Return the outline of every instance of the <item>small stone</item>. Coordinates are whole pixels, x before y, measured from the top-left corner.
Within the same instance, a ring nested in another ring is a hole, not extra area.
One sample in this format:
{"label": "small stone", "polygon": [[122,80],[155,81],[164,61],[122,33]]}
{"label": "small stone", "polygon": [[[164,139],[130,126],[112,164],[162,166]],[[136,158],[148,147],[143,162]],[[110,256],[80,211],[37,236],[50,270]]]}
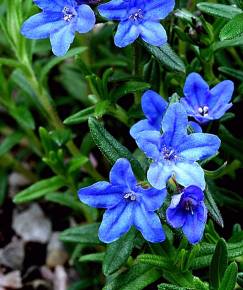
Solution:
{"label": "small stone", "polygon": [[64,265],[68,259],[68,255],[64,248],[63,244],[59,239],[60,232],[54,232],[51,237],[50,241],[47,248],[47,254],[46,265],[51,268],[54,268],[59,265]]}
{"label": "small stone", "polygon": [[1,274],[0,275],[0,290],[2,286],[4,288],[18,289],[22,288],[21,274],[20,271],[14,271],[5,275]]}
{"label": "small stone", "polygon": [[16,211],[14,211],[12,227],[15,231],[24,241],[28,242],[32,242],[47,243],[50,237],[51,233],[51,223],[49,219],[45,217],[43,212],[41,208],[40,208],[38,204],[32,204],[28,209],[20,213]]}

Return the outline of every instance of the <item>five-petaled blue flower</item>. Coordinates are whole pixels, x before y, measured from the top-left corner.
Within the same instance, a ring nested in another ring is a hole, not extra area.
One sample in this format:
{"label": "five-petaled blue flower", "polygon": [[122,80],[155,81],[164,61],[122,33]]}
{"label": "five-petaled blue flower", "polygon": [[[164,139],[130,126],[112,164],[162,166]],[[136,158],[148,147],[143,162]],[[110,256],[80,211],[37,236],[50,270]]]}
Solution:
{"label": "five-petaled blue flower", "polygon": [[154,211],[160,208],[166,196],[166,189],[158,190],[151,188],[145,189],[138,185],[135,177],[132,171],[130,163],[127,159],[121,158],[116,161],[110,172],[110,182],[101,181],[85,188],[81,188],[78,193],[79,199],[84,203],[94,207],[106,209],[99,231],[99,237],[102,242],[109,243],[115,241],[122,235],[129,231],[132,226],[135,226],[142,234],[145,239],[151,242],[161,242],[166,238],[162,228],[161,222],[158,216]]}
{"label": "five-petaled blue flower", "polygon": [[181,194],[177,194],[172,196],[172,200],[170,205],[166,212],[166,217],[168,222],[172,227],[177,228],[181,228],[183,232],[191,244],[195,244],[199,242],[202,238],[207,218],[207,210],[204,203],[204,195],[201,189],[195,186],[190,186],[185,188]]}
{"label": "five-petaled blue flower", "polygon": [[188,121],[186,112],[183,106],[179,103],[173,103],[168,108],[162,120],[162,134],[158,131],[147,130],[140,133],[136,141],[140,149],[144,151],[147,156],[152,159],[147,175],[148,180],[152,186],[158,189],[162,189],[166,187],[166,183],[170,177],[174,177],[178,183],[184,186],[195,185],[203,189],[205,188],[205,183],[204,172],[200,165],[196,161],[204,159],[216,154],[220,146],[220,139],[216,136],[212,134],[200,133],[195,133],[188,135],[187,130]]}
{"label": "five-petaled blue flower", "polygon": [[24,23],[21,31],[24,36],[31,39],[39,39],[50,38],[53,53],[58,56],[64,55],[68,50],[75,37],[75,32],[85,33],[91,30],[95,24],[95,15],[92,9],[88,5],[84,4],[78,5],[75,0],[34,0],[35,4],[39,6],[43,11],[40,13],[31,17],[27,20]]}
{"label": "five-petaled blue flower", "polygon": [[107,3],[99,5],[98,9],[100,14],[105,17],[111,20],[116,20],[120,21],[117,30],[115,37],[115,42],[116,46],[120,47],[124,47],[134,42],[139,36],[146,42],[152,45],[159,46],[165,44],[167,41],[167,37],[166,32],[162,25],[160,24],[160,20],[165,18],[173,9],[175,4],[174,0],[127,0],[113,0]]}
{"label": "five-petaled blue flower", "polygon": [[192,73],[187,77],[184,88],[184,93],[185,97],[181,99],[181,102],[184,106],[187,111],[188,115],[193,117],[200,123],[206,123],[212,120],[221,118],[224,114],[233,104],[228,102],[230,102],[234,89],[234,85],[232,81],[226,80],[219,83],[214,88],[210,89],[208,85],[202,78],[198,73]]}
{"label": "five-petaled blue flower", "polygon": [[[142,108],[142,109],[146,118],[136,123],[131,127],[130,132],[130,134],[136,141],[138,137],[139,139],[139,134],[144,131],[152,130],[153,131],[160,131],[161,129],[162,120],[164,113],[165,113],[168,106],[168,102],[165,101],[163,97],[162,97],[154,91],[150,90],[148,90],[143,94],[141,102]],[[202,130],[198,123],[192,121],[188,121],[188,126],[190,126],[194,132],[198,133],[202,132]]]}

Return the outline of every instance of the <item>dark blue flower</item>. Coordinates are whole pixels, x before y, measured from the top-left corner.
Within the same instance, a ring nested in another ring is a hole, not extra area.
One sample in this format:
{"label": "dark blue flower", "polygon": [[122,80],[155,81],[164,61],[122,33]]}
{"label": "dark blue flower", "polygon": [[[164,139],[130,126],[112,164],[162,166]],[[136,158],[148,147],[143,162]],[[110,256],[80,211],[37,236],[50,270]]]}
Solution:
{"label": "dark blue flower", "polygon": [[122,235],[129,231],[132,226],[135,226],[142,234],[145,239],[151,242],[162,242],[165,238],[165,237],[159,217],[154,211],[160,208],[166,196],[166,189],[158,190],[151,188],[145,189],[138,185],[135,177],[132,171],[131,166],[128,160],[121,158],[116,161],[110,172],[110,182],[98,182],[85,188],[81,188],[78,193],[79,199],[84,203],[94,207],[106,209],[99,231],[99,237],[102,242],[109,243],[115,241]]}
{"label": "dark blue flower", "polygon": [[[146,118],[136,123],[131,127],[130,132],[130,134],[136,141],[139,136],[141,132],[150,130],[154,131],[161,131],[162,120],[164,113],[165,113],[168,106],[168,102],[165,101],[163,97],[162,97],[154,91],[150,90],[148,90],[143,94],[141,102],[142,109]],[[198,133],[202,132],[202,130],[200,126],[195,122],[189,120],[188,125],[193,131]]]}
{"label": "dark blue flower", "polygon": [[134,42],[139,36],[146,42],[153,45],[158,46],[162,45],[167,42],[167,37],[166,32],[163,27],[160,23],[160,20],[165,18],[173,9],[175,4],[175,0],[162,0],[158,1],[138,0],[113,0],[107,3],[99,5],[98,9],[101,15],[111,20],[116,20],[120,21],[117,30],[115,37],[115,42],[116,46],[120,47],[124,47]]}
{"label": "dark blue flower", "polygon": [[181,99],[181,102],[184,106],[187,111],[188,115],[194,117],[198,122],[202,123],[206,123],[212,120],[221,118],[225,113],[232,105],[232,103],[230,103],[234,89],[234,85],[232,81],[227,80],[219,83],[214,88],[210,89],[208,85],[202,78],[198,73],[192,73],[187,77],[184,88],[184,93],[185,97]]}
{"label": "dark blue flower", "polygon": [[204,203],[204,195],[201,189],[195,186],[190,186],[185,188],[181,194],[174,195],[170,205],[166,212],[166,217],[168,222],[172,227],[177,228],[181,228],[183,232],[191,244],[195,244],[199,242],[202,238],[207,218],[207,210]]}
{"label": "dark blue flower", "polygon": [[148,180],[152,186],[158,189],[162,189],[166,186],[166,182],[173,176],[179,184],[184,186],[195,185],[203,189],[205,188],[204,172],[200,165],[196,161],[207,158],[216,154],[220,146],[220,139],[215,135],[203,133],[193,133],[188,136],[187,129],[188,121],[186,112],[183,106],[179,103],[174,103],[169,106],[163,118],[161,128],[162,132],[149,130],[141,132],[136,140],[139,147],[153,161],[150,165],[147,175]]}
{"label": "dark blue flower", "polygon": [[35,4],[39,6],[43,11],[31,17],[27,20],[24,23],[21,31],[24,36],[31,39],[41,39],[50,38],[53,53],[58,56],[64,55],[68,50],[75,37],[75,32],[85,33],[91,30],[95,24],[95,15],[91,8],[87,4],[78,5],[76,1],[72,0],[34,0]]}

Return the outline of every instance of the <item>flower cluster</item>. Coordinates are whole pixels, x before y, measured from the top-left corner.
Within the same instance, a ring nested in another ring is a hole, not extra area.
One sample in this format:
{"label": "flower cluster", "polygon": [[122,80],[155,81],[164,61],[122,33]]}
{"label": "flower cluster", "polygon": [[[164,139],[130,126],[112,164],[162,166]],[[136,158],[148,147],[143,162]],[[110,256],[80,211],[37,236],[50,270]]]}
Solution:
{"label": "flower cluster", "polygon": [[[24,22],[21,32],[26,37],[32,39],[41,39],[50,38],[53,53],[58,56],[64,55],[68,50],[75,37],[75,33],[86,33],[92,30],[95,24],[96,20],[95,14],[89,5],[99,3],[99,0],[34,0],[35,4],[43,11],[31,17]],[[115,44],[119,47],[124,47],[132,43],[140,36],[146,42],[152,45],[159,46],[165,44],[167,40],[166,32],[160,22],[163,19],[173,10],[175,4],[173,0],[150,1],[142,0],[113,0],[109,2],[98,6],[98,10],[100,15],[110,20],[117,20],[120,22],[115,36]]]}
{"label": "flower cluster", "polygon": [[[202,132],[202,128],[197,123],[188,121],[188,116],[192,116],[201,123],[218,118],[223,115],[230,106],[229,102],[233,92],[233,84],[229,81],[221,82],[211,90],[198,74],[192,73],[187,77],[184,89],[185,97],[181,98],[179,102],[169,104],[159,95],[155,92],[150,90],[144,93],[142,97],[142,108],[146,118],[133,125],[130,131],[138,146],[151,161],[147,173],[147,180],[152,187],[144,189],[135,179],[129,162],[125,159],[118,159],[110,171],[110,182],[99,182],[79,190],[78,194],[81,201],[93,207],[100,207],[106,209],[99,231],[99,238],[104,242],[108,243],[116,240],[134,226],[140,231],[145,239],[151,242],[162,242],[165,238],[160,219],[155,211],[160,209],[165,198],[171,199],[171,203],[166,212],[166,218],[169,225],[176,229],[181,229],[191,244],[198,243],[202,238],[207,218],[207,210],[204,203],[204,191],[206,186],[204,172],[198,161],[214,156],[219,149],[221,141],[216,135]],[[169,182],[176,183],[181,190],[169,198],[166,189]],[[201,114],[201,118],[197,119],[199,108],[204,105],[208,107],[209,117]],[[219,108],[218,114],[214,114],[215,108]],[[197,113],[192,114],[192,109]],[[189,131],[189,127],[194,129]]]}

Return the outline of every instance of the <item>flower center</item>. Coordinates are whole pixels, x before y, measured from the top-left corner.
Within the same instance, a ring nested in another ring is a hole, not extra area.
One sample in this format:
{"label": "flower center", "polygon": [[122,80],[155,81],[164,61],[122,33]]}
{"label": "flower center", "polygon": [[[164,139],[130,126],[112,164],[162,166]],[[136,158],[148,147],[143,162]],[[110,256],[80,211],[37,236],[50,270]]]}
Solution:
{"label": "flower center", "polygon": [[162,150],[162,154],[164,159],[167,160],[172,161],[178,158],[178,157],[174,149],[170,148],[167,148],[165,145]]}
{"label": "flower center", "polygon": [[136,193],[130,192],[129,192],[125,194],[124,197],[126,200],[132,201],[136,201],[136,197],[137,198],[135,194]]}
{"label": "flower center", "polygon": [[199,114],[203,116],[208,116],[208,112],[209,110],[208,106],[200,106],[198,109]]}
{"label": "flower center", "polygon": [[133,13],[129,16],[129,20],[130,19],[134,21],[138,21],[142,19],[143,19],[143,13],[142,9],[139,9]]}
{"label": "flower center", "polygon": [[70,22],[73,18],[75,15],[75,13],[74,9],[73,9],[69,7],[65,6],[62,11],[63,13],[63,18],[66,22]]}
{"label": "flower center", "polygon": [[187,212],[190,212],[193,216],[194,214],[194,209],[196,205],[196,202],[190,198],[188,198],[184,200],[182,206]]}

